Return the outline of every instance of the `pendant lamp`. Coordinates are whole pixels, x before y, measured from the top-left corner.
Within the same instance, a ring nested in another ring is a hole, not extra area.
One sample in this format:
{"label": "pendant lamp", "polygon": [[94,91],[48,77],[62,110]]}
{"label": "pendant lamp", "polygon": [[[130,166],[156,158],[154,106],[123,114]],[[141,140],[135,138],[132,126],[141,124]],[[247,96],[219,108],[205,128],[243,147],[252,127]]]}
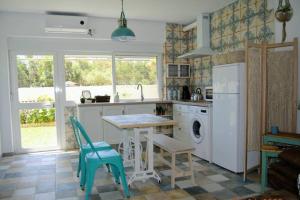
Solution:
{"label": "pendant lamp", "polygon": [[127,20],[126,20],[123,8],[123,0],[121,0],[122,4],[122,9],[120,17],[118,21],[119,25],[117,29],[113,31],[111,35],[111,39],[114,40],[125,42],[130,40],[134,40],[135,39],[135,35],[133,31],[131,29],[127,28]]}

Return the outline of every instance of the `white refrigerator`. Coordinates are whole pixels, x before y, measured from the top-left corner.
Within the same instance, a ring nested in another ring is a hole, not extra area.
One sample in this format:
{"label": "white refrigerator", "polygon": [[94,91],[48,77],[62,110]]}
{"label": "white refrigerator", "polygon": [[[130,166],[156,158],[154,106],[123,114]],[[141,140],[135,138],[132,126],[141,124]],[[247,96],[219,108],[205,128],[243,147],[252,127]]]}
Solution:
{"label": "white refrigerator", "polygon": [[[236,63],[234,64],[222,65],[213,67],[213,127],[212,142],[213,150],[212,157],[213,163],[236,173],[240,173],[244,171],[244,161],[245,139],[246,134],[245,131],[245,114],[246,82],[245,63]],[[259,152],[248,152],[248,169],[258,165],[259,157]]]}

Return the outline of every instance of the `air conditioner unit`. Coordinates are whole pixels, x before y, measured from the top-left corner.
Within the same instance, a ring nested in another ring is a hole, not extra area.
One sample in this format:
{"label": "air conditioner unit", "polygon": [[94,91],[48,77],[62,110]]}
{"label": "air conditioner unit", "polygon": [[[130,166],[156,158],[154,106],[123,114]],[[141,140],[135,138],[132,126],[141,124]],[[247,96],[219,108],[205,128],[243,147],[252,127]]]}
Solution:
{"label": "air conditioner unit", "polygon": [[90,30],[88,24],[88,18],[85,16],[77,16],[59,15],[47,15],[46,19],[45,32],[48,33],[60,33],[79,34],[89,34]]}

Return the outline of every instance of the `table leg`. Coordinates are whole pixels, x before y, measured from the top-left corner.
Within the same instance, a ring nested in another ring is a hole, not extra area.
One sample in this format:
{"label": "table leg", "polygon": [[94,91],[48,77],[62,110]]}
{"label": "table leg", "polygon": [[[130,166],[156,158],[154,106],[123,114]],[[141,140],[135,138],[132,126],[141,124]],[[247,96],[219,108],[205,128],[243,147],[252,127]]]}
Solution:
{"label": "table leg", "polygon": [[[158,174],[154,171],[153,156],[153,132],[154,132],[153,128],[135,128],[134,131],[135,153],[134,166],[134,170],[133,174],[129,179],[128,184],[130,185],[133,181],[140,180],[145,180],[149,178],[155,178],[159,183],[161,180]],[[147,168],[143,169],[141,165],[141,152],[142,154],[140,147],[141,142],[140,141],[140,136],[141,132],[146,132],[147,134],[147,161],[146,159],[147,165],[146,163]]]}
{"label": "table leg", "polygon": [[261,187],[263,193],[265,190],[266,185],[267,187],[267,174],[268,160],[267,153],[263,151],[262,154],[262,161],[261,176]]}
{"label": "table leg", "polygon": [[123,132],[122,136],[123,136],[121,143],[123,143],[123,156],[122,154],[124,165],[125,167],[129,167],[134,165],[131,154],[131,146],[130,142],[131,143],[130,139],[129,132],[127,129],[123,129],[122,132]]}
{"label": "table leg", "polygon": [[134,129],[134,141],[135,145],[133,146],[135,146],[134,153],[135,151],[134,158],[134,162],[135,164],[134,163],[135,172],[138,173],[140,172],[141,168],[141,153],[143,152],[140,152],[140,133],[138,129]]}

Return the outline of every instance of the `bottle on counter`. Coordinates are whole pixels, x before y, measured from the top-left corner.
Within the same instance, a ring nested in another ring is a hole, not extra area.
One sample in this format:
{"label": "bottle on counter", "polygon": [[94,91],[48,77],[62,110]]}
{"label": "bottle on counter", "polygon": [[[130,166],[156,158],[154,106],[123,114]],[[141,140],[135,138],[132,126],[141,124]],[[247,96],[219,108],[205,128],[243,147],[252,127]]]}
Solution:
{"label": "bottle on counter", "polygon": [[178,98],[178,93],[177,89],[174,88],[173,91],[173,99],[171,100],[177,100]]}
{"label": "bottle on counter", "polygon": [[173,98],[173,89],[169,88],[168,89],[167,94],[167,98],[168,100],[172,100]]}
{"label": "bottle on counter", "polygon": [[114,98],[114,102],[119,102],[119,96],[118,92],[117,92]]}

